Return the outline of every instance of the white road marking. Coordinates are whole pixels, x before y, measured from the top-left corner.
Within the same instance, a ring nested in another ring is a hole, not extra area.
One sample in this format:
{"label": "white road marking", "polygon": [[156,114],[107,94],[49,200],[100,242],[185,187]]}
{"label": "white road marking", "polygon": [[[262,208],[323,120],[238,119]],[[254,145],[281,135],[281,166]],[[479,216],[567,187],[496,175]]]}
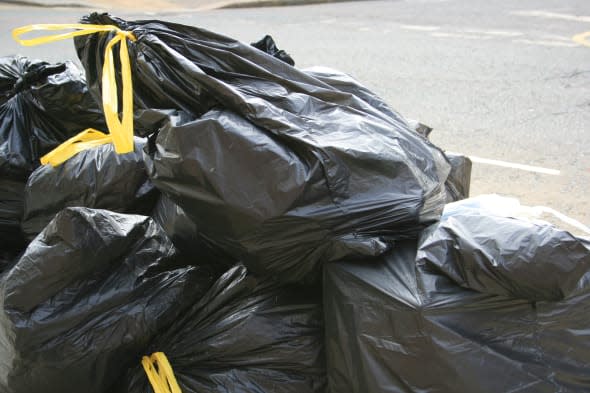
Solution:
{"label": "white road marking", "polygon": [[439,32],[434,32],[430,34],[430,35],[434,37],[447,38],[459,38],[477,40],[482,40],[491,39],[492,37],[480,35],[470,34],[455,33]]}
{"label": "white road marking", "polygon": [[569,42],[554,41],[542,40],[537,40],[519,39],[516,39],[511,42],[533,45],[545,46],[560,47],[576,47],[580,45],[575,43]]}
{"label": "white road marking", "polygon": [[563,36],[552,34],[539,34],[535,36],[535,38],[545,40],[555,40],[566,41],[571,43],[571,37]]}
{"label": "white road marking", "polygon": [[544,206],[536,206],[531,209],[538,211],[540,214],[545,213],[550,214],[557,218],[563,222],[584,232],[590,235],[590,227],[589,227],[574,219],[552,208]]}
{"label": "white road marking", "polygon": [[513,11],[509,13],[513,15],[528,16],[546,18],[568,20],[580,22],[590,22],[590,16],[583,16],[558,13],[540,10],[520,10],[518,11]]}
{"label": "white road marking", "polygon": [[401,25],[400,27],[403,29],[407,30],[426,31],[435,31],[440,29],[440,27],[436,26],[415,25]]}
{"label": "white road marking", "polygon": [[[440,31],[440,26],[422,25],[399,25],[401,29],[424,32],[430,32],[430,36],[438,38],[457,38],[473,40],[487,40],[493,38],[511,38],[524,36],[524,33],[519,31],[489,30],[473,29],[471,28],[452,31]],[[590,31],[570,37],[548,34],[542,34],[534,39],[519,38],[511,40],[514,43],[555,47],[569,47],[590,46]],[[590,17],[581,17],[564,14],[560,14],[541,11],[515,11],[511,14],[568,19],[590,21]],[[369,27],[361,27],[356,30],[363,31],[369,31]]]}
{"label": "white road marking", "polygon": [[521,36],[524,34],[521,32],[515,31],[511,31],[489,30],[467,29],[463,30],[461,30],[462,32],[479,34],[496,36],[511,37]]}
{"label": "white road marking", "polygon": [[[558,170],[528,165],[498,160],[483,158],[469,155],[468,157],[472,162],[477,163],[497,166],[504,167],[526,171],[539,173],[551,175],[560,175],[560,171]],[[448,152],[450,154],[460,154],[456,153]]]}

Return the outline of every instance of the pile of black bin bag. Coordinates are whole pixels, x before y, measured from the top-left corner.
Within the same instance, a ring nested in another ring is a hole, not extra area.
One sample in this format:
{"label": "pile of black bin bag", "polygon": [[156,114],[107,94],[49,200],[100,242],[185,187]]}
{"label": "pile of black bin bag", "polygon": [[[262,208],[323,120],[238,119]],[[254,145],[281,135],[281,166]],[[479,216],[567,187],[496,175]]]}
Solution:
{"label": "pile of black bin bag", "polygon": [[126,21],[103,14],[90,14],[82,23],[112,25],[133,33],[138,40],[128,43],[132,69],[135,123],[135,151],[119,156],[109,144],[82,151],[59,166],[39,165],[40,157],[85,128],[105,129],[100,85],[105,48],[114,33],[103,32],[74,39],[86,77],[70,63],[53,65],[20,57],[0,58],[0,354],[0,391],[5,393],[154,392],[140,363],[143,355],[165,352],[183,393],[430,392],[561,392],[590,390],[590,321],[585,317],[590,307],[590,242],[548,225],[495,215],[473,203],[445,205],[468,197],[471,167],[468,157],[446,154],[427,139],[430,127],[406,120],[370,90],[346,74],[327,68],[297,69],[292,58],[267,36],[251,46],[199,28],[158,21]]}

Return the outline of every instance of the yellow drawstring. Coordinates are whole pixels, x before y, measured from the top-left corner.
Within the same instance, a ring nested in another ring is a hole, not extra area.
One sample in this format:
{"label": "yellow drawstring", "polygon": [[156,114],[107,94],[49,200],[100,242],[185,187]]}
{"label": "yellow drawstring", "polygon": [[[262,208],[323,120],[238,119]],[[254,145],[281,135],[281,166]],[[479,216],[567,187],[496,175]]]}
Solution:
{"label": "yellow drawstring", "polygon": [[76,154],[87,149],[112,142],[112,138],[108,135],[93,129],[87,129],[64,142],[53,150],[42,157],[40,162],[44,165],[49,163],[53,166],[57,166]]}
{"label": "yellow drawstring", "polygon": [[[109,41],[105,49],[105,57],[102,75],[102,103],[109,134],[105,134],[99,131],[88,129],[63,143],[40,160],[44,164],[59,165],[79,152],[92,147],[112,142],[118,155],[134,151],[133,140],[133,93],[130,62],[126,40],[137,41],[132,32],[124,31],[113,25],[61,24],[37,24],[15,28],[12,33],[14,40],[25,46],[33,46],[100,32],[115,32],[115,36]],[[120,53],[122,84],[122,115],[120,120],[118,113],[118,99],[113,52],[113,47],[120,42]],[[58,31],[72,28],[74,31],[24,40],[20,38],[21,35],[32,31]]]}
{"label": "yellow drawstring", "polygon": [[176,380],[171,366],[165,354],[161,352],[156,352],[149,357],[145,356],[142,359],[142,364],[149,381],[155,393],[182,393],[182,392]]}

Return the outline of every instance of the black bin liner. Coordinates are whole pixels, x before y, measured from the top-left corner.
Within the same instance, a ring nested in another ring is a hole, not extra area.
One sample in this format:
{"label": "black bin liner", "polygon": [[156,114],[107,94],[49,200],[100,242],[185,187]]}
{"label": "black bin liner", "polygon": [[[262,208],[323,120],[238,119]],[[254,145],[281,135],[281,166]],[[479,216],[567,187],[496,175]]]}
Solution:
{"label": "black bin liner", "polygon": [[175,203],[167,196],[162,194],[159,198],[151,215],[155,222],[161,226],[172,241],[179,253],[181,258],[193,263],[197,263],[201,266],[205,265],[215,272],[222,274],[236,264],[236,260],[227,255],[220,249],[212,245],[210,241],[202,236],[197,226],[186,214],[182,208]]}
{"label": "black bin liner", "polygon": [[[237,393],[241,392],[258,393],[301,393],[324,392],[326,377],[323,338],[323,318],[319,288],[288,286],[282,287],[265,279],[252,276],[243,265],[237,265],[224,274],[201,300],[155,340],[149,352],[164,352],[168,357],[179,385],[183,393]],[[145,374],[141,366],[129,373],[126,381],[120,389],[121,393],[141,393],[152,392]]]}
{"label": "black bin liner", "polygon": [[287,52],[278,48],[274,40],[270,35],[266,35],[260,40],[256,42],[251,44],[254,47],[292,66],[296,65],[293,59]]}
{"label": "black bin liner", "polygon": [[[459,201],[468,198],[469,196],[471,181],[472,162],[467,156],[460,154],[448,152],[444,152],[448,161],[451,166],[451,170],[445,184],[447,195],[446,199],[447,203]],[[428,138],[433,129],[426,125],[415,120],[408,120],[409,124],[416,132],[425,137]]]}
{"label": "black bin liner", "polygon": [[[411,129],[402,117],[392,111],[386,113],[352,93],[338,89],[251,46],[202,29],[158,21],[127,22],[104,14],[93,14],[83,19],[84,23],[116,25],[138,37],[130,46],[136,110],[155,108],[182,110],[187,116],[171,117],[169,124],[160,128],[150,173],[155,185],[173,199],[215,244],[259,274],[272,274],[284,281],[313,280],[321,274],[320,261],[336,260],[351,255],[379,255],[388,249],[390,239],[416,236],[419,230],[439,217],[445,201],[444,183],[450,168],[442,152]],[[98,93],[105,46],[111,33],[76,38],[76,46],[93,90]]]}
{"label": "black bin liner", "polygon": [[448,203],[462,200],[468,198],[470,190],[471,180],[472,162],[468,157],[460,154],[445,152],[446,156],[451,164],[451,170],[445,185],[447,192],[447,201]]}
{"label": "black bin liner", "polygon": [[[20,180],[13,180],[0,176],[0,250],[5,252],[16,253],[24,248],[26,244],[24,237],[21,231],[20,224],[24,208],[24,196],[25,182]],[[3,269],[0,266],[0,271]]]}
{"label": "black bin liner", "polygon": [[30,175],[25,190],[25,205],[21,227],[30,241],[65,207],[85,207],[103,209],[117,212],[149,215],[153,209],[159,193],[149,180],[143,159],[143,147],[146,141],[135,137],[135,151],[127,154],[116,154],[113,144],[107,144],[83,151],[56,167],[45,165],[38,168]]}
{"label": "black bin liner", "polygon": [[436,217],[445,188],[440,181],[447,174],[439,173],[432,156],[412,163],[411,142],[400,142],[401,136],[359,134],[344,141],[339,133],[313,136],[319,149],[327,148],[342,155],[334,172],[328,174],[322,164],[321,152],[311,145],[306,156],[300,156],[284,142],[262,130],[235,113],[227,110],[213,110],[198,119],[186,122],[185,116],[170,117],[170,124],[163,126],[157,138],[157,149],[148,165],[154,184],[172,198],[202,230],[203,234],[216,245],[236,258],[242,256],[245,264],[255,272],[276,274],[282,281],[313,280],[321,270],[320,262],[352,255],[379,255],[389,247],[388,239],[415,236],[418,230]]}
{"label": "black bin liner", "polygon": [[40,158],[69,138],[88,127],[104,129],[104,117],[100,108],[89,93],[82,73],[70,62],[52,64],[19,56],[0,57],[0,248],[16,250],[24,246],[24,240],[20,230],[20,219],[23,213],[22,194],[28,175],[40,165]]}
{"label": "black bin liner", "polygon": [[[349,93],[361,99],[372,107],[388,117],[395,118],[400,118],[400,115],[395,112],[384,100],[350,75],[338,70],[323,66],[316,66],[304,69],[303,72],[316,79],[326,84],[339,91]],[[409,120],[404,120],[412,130],[414,124]],[[426,138],[427,135],[420,134]]]}
{"label": "black bin liner", "polygon": [[9,250],[0,250],[0,281],[5,273],[13,264],[17,262],[21,254],[21,253]]}
{"label": "black bin liner", "polygon": [[[312,67],[303,70],[308,74],[326,83],[335,88],[352,94],[363,99],[373,107],[388,116],[395,117],[395,113],[385,101],[355,79],[351,76],[339,71],[326,67]],[[472,163],[468,157],[460,154],[445,152],[445,155],[451,167],[449,175],[445,183],[447,194],[446,199],[447,203],[461,200],[469,197]],[[414,120],[407,120],[409,126],[422,136],[428,138],[433,129],[424,124]]]}
{"label": "black bin liner", "polygon": [[587,317],[590,306],[590,245],[583,240],[549,226],[485,215],[455,215],[424,233],[418,253],[416,241],[400,242],[376,264],[364,260],[326,264],[324,290],[329,391],[333,393],[352,392],[364,393],[379,392],[578,392],[590,390],[590,322]]}
{"label": "black bin liner", "polygon": [[109,392],[113,382],[119,379],[128,367],[139,364],[144,350],[156,333],[168,326],[196,299],[206,292],[214,280],[208,272],[200,268],[178,266],[175,257],[175,249],[160,227],[147,216],[127,215],[85,208],[68,208],[59,213],[28,247],[24,255],[3,277],[0,288],[0,391],[20,393],[57,392]]}

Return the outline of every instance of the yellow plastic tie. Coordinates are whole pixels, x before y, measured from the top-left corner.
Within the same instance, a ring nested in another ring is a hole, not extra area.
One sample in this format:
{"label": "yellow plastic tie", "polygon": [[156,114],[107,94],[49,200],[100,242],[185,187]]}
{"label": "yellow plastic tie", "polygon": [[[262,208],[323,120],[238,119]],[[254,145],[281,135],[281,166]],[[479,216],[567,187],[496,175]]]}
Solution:
{"label": "yellow plastic tie", "polygon": [[92,129],[87,129],[64,142],[53,150],[42,157],[41,158],[42,165],[49,164],[55,167],[61,164],[78,153],[85,150],[105,144],[109,143],[113,140],[111,136],[102,132]]}
{"label": "yellow plastic tie", "polygon": [[182,393],[174,375],[172,368],[165,354],[161,352],[156,352],[149,357],[145,355],[142,359],[142,364],[149,381],[155,393]]}
{"label": "yellow plastic tie", "polygon": [[[115,32],[115,36],[109,41],[105,49],[105,57],[102,76],[102,101],[105,118],[109,131],[108,135],[92,129],[88,129],[66,141],[42,158],[41,162],[50,164],[54,166],[59,165],[81,151],[104,144],[112,142],[118,155],[134,151],[133,136],[133,92],[130,62],[127,45],[127,40],[136,41],[136,37],[130,31],[124,31],[113,25],[65,24],[35,24],[16,28],[12,32],[12,36],[16,41],[25,46],[33,46],[101,32]],[[119,119],[118,90],[116,81],[113,51],[113,47],[120,42],[120,54],[122,85],[122,115]],[[74,31],[28,39],[21,39],[20,36],[26,33],[34,31],[59,31],[71,29]]]}

